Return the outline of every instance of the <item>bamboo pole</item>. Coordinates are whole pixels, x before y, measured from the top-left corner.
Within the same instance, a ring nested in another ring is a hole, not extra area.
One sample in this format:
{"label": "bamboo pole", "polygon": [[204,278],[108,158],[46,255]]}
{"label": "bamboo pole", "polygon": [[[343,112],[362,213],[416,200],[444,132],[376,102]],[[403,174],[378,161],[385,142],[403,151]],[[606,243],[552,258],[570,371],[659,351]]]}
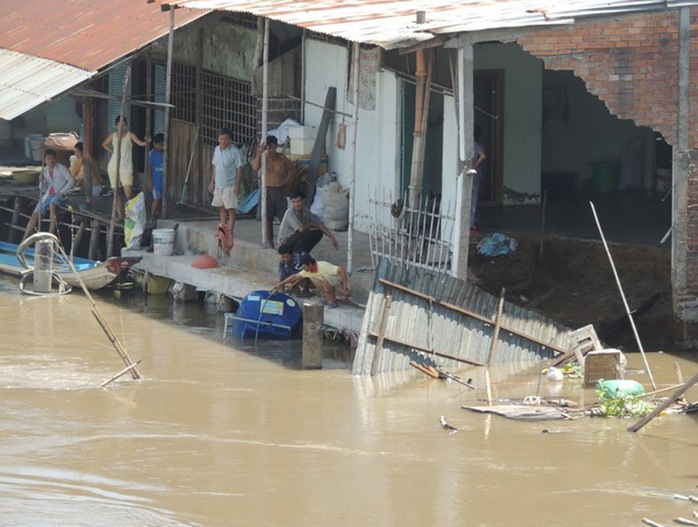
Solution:
{"label": "bamboo pole", "polygon": [[496,316],[493,334],[488,357],[488,367],[492,365],[495,356],[498,343],[499,332],[501,325],[501,320],[503,309],[506,289],[502,287],[500,294],[497,313]]}
{"label": "bamboo pole", "polygon": [[[263,58],[262,114],[262,136],[260,143],[266,141],[268,130],[269,72],[269,19],[264,18]],[[261,235],[263,247],[268,247],[269,242],[273,242],[273,221],[272,224],[272,240],[267,240],[266,236],[267,214],[267,201],[266,196],[267,192],[266,177],[266,155],[263,155],[261,160],[262,164],[261,169],[260,193],[261,213]],[[303,85],[306,79],[301,79]]]}
{"label": "bamboo pole", "polygon": [[122,93],[119,124],[117,125],[114,133],[117,139],[114,153],[112,155],[116,156],[116,178],[115,187],[113,193],[113,198],[112,209],[108,232],[107,247],[107,258],[113,255],[114,241],[114,235],[118,202],[119,191],[121,193],[120,176],[121,144],[121,139],[122,131],[124,127],[126,96],[127,87],[130,79],[131,71],[131,65],[129,64],[126,71],[122,88]]}
{"label": "bamboo pole", "polygon": [[[172,74],[173,48],[176,6],[170,4],[169,8],[170,12],[167,51],[165,98],[166,107],[165,110],[164,122],[165,148],[163,154],[163,185],[162,208],[162,217],[166,219],[168,211],[168,177],[171,161],[169,153],[171,152],[170,135],[170,113]],[[149,169],[149,163],[146,163],[146,169]],[[148,155],[147,148],[146,149],[146,155]]]}
{"label": "bamboo pole", "polygon": [[377,341],[375,345],[370,374],[373,376],[378,372],[385,334],[392,301],[391,291],[387,289],[384,295],[381,312],[381,315],[377,337]]}
{"label": "bamboo pole", "polygon": [[134,369],[137,365],[141,363],[142,361],[140,358],[137,362],[123,369],[111,378],[107,380],[100,384],[100,387],[105,387],[126,373]]}
{"label": "bamboo pole", "polygon": [[131,368],[130,371],[134,380],[141,378],[136,370],[134,365],[127,353],[116,337],[106,321],[101,315],[92,296],[82,280],[72,262],[65,253],[60,245],[58,238],[53,235],[45,233],[41,234],[37,233],[23,242],[22,246],[26,247],[32,244],[37,237],[50,237],[60,253],[75,276],[83,292],[90,302],[92,306],[92,312],[95,317],[117,352],[122,359],[126,366]]}
{"label": "bamboo pole", "polygon": [[660,405],[647,415],[635,424],[626,429],[631,432],[636,432],[657,416],[693,386],[698,380],[698,373],[697,373],[668,398],[666,402]]}
{"label": "bamboo pole", "polygon": [[358,126],[359,112],[359,78],[360,56],[360,42],[353,42],[352,65],[352,80],[353,84],[352,103],[353,104],[351,121],[352,131],[350,145],[351,153],[350,162],[349,201],[348,224],[347,270],[348,274],[353,272],[353,257],[354,219],[356,192],[356,166]]}
{"label": "bamboo pole", "polygon": [[625,296],[616,268],[609,249],[593,203],[591,201],[590,204],[597,227],[610,263],[615,279],[617,285],[629,320],[640,352],[651,383],[654,390],[657,389],[652,373],[636,328],[633,317]]}

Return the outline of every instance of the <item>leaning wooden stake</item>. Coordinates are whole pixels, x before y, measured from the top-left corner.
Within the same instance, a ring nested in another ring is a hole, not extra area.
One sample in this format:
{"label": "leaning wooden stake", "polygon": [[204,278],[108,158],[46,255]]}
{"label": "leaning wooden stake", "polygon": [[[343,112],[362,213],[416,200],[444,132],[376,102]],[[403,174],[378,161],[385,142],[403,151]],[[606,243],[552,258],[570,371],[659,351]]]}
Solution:
{"label": "leaning wooden stake", "polygon": [[497,313],[496,316],[494,328],[493,335],[489,351],[488,362],[488,367],[492,365],[495,357],[497,348],[499,335],[501,324],[501,320],[503,309],[505,297],[506,289],[502,287],[500,294]]}
{"label": "leaning wooden stake", "polygon": [[611,255],[604,235],[594,206],[591,201],[590,204],[597,227],[611,265],[615,279],[621,295],[626,311],[629,320],[640,352],[642,356],[653,390],[658,390],[655,382],[640,339],[628,304]]}
{"label": "leaning wooden stake", "polygon": [[698,373],[688,381],[668,398],[666,402],[660,405],[647,415],[635,424],[626,429],[631,432],[636,432],[672,404],[694,385],[698,380]]}
{"label": "leaning wooden stake", "polygon": [[392,301],[392,297],[390,289],[386,288],[383,299],[377,341],[374,350],[370,373],[373,376],[377,374],[379,369],[383,345],[385,338],[385,333],[387,326]]}
{"label": "leaning wooden stake", "polygon": [[126,373],[132,370],[139,364],[140,364],[141,360],[138,360],[137,362],[123,369],[111,378],[107,380],[100,384],[100,387],[105,387]]}

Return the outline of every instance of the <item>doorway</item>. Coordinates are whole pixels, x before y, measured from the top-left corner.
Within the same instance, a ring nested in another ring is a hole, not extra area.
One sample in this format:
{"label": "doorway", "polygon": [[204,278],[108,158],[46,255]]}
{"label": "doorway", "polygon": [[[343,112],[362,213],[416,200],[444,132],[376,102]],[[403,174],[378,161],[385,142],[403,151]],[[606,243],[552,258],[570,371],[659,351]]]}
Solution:
{"label": "doorway", "polygon": [[501,205],[503,200],[503,160],[504,70],[475,70],[474,75],[474,84],[473,88],[474,102],[474,128],[481,131],[479,141],[484,148],[487,157],[483,169],[483,178],[480,184],[478,203],[488,205]]}

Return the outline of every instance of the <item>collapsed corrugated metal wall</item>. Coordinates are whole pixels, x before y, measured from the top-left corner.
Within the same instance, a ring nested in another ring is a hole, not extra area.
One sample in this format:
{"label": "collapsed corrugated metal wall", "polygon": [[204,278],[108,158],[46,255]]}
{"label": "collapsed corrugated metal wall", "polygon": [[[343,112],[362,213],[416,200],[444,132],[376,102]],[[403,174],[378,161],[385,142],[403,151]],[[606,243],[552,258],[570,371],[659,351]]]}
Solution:
{"label": "collapsed corrugated metal wall", "polygon": [[[373,289],[369,296],[352,370],[354,375],[365,375],[408,368],[411,360],[421,361],[426,357],[430,357],[443,367],[449,369],[463,369],[467,364],[484,365],[490,363],[490,350],[494,332],[499,299],[481,290],[472,284],[447,275],[422,268],[395,265],[383,258],[376,268]],[[496,351],[492,358],[491,363],[530,361],[551,358],[569,349],[569,329],[539,314],[508,302],[504,302]]]}

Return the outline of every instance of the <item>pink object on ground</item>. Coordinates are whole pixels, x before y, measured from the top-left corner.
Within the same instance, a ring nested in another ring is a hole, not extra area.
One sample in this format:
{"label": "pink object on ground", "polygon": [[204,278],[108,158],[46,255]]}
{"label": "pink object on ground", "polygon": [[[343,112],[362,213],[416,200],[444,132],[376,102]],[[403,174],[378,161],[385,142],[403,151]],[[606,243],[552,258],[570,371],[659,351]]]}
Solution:
{"label": "pink object on ground", "polygon": [[218,263],[215,257],[208,255],[197,255],[193,260],[191,266],[195,268],[206,269],[214,268],[218,267]]}

